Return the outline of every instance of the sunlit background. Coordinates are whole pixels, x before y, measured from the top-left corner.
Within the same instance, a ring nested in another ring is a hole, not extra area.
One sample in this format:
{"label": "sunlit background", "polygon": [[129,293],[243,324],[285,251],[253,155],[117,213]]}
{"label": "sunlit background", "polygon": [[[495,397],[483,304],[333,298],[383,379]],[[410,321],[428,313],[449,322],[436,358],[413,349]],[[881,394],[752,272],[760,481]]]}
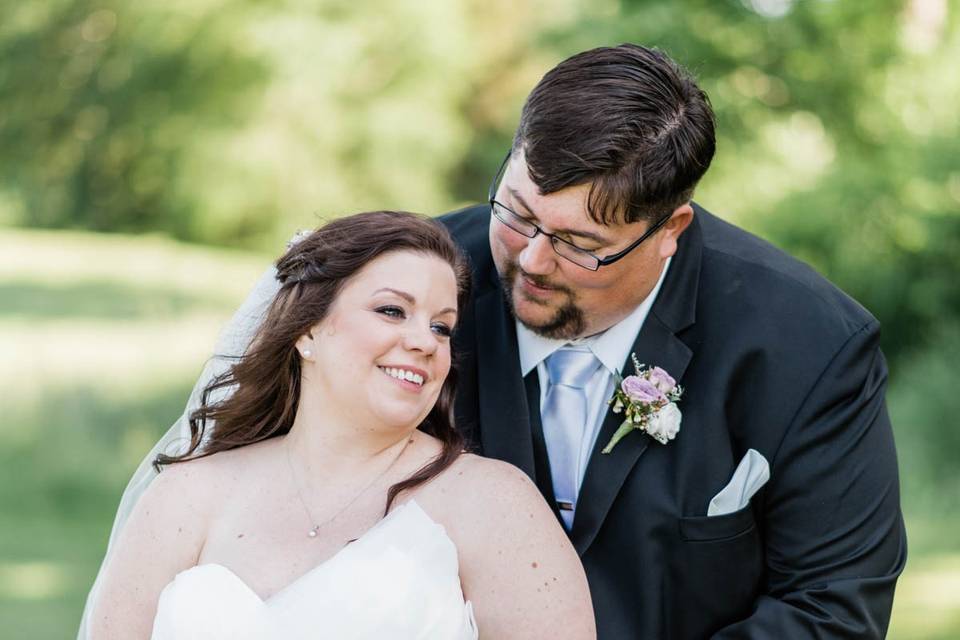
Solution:
{"label": "sunlit background", "polygon": [[694,71],[712,99],[719,121],[719,153],[696,198],[708,208],[807,260],[881,318],[891,374],[888,398],[895,425],[911,557],[899,585],[890,638],[960,638],[960,366],[960,72],[960,7],[945,0],[716,0],[708,2],[581,0],[284,0],[45,0],[0,2],[0,636],[46,640],[72,637],[126,480],[154,440],[178,416],[219,328],[293,231],[339,214],[374,208],[398,208],[434,214],[479,201],[511,138],[524,96],[544,72],[569,54],[595,46],[630,41],[659,46]]}

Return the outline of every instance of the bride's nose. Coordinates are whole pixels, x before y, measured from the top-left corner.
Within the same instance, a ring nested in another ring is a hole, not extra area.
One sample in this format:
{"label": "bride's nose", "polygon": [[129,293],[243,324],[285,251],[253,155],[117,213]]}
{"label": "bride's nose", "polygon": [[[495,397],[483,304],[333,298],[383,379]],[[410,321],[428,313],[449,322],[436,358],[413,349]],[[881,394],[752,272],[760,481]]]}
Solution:
{"label": "bride's nose", "polygon": [[438,338],[430,326],[423,327],[415,326],[410,326],[404,333],[402,337],[402,343],[405,349],[413,351],[420,351],[428,355],[432,355],[437,349],[439,345]]}

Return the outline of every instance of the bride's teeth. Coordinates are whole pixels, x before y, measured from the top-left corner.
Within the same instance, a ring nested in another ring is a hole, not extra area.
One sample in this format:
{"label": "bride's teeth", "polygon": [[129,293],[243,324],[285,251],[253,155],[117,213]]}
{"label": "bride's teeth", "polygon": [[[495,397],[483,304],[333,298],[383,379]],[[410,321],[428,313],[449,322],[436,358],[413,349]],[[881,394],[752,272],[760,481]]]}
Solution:
{"label": "bride's teeth", "polygon": [[383,371],[392,377],[402,380],[413,382],[418,385],[422,385],[424,381],[423,376],[406,370],[394,368],[380,367]]}

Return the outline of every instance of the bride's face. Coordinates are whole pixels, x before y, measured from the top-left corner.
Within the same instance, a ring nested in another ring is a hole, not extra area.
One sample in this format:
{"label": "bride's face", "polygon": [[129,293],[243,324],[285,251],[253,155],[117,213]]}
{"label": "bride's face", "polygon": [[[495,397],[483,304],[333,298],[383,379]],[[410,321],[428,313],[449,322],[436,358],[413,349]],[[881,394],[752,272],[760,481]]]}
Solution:
{"label": "bride's face", "polygon": [[456,322],[457,286],[453,270],[445,261],[433,255],[408,251],[397,251],[382,255],[367,265],[346,282],[324,321],[313,328],[312,337],[304,336],[297,342],[300,353],[309,348],[313,355],[304,362],[304,393],[319,393],[323,403],[356,420],[358,427],[381,425],[397,428],[415,428],[434,406],[450,367],[451,359],[450,334]]}

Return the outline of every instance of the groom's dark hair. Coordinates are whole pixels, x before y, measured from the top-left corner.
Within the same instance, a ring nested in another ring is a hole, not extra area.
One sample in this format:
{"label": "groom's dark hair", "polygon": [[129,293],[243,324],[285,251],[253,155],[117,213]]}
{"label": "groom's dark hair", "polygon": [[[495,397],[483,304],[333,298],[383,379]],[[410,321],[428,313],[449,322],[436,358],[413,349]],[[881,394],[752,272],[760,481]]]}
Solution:
{"label": "groom's dark hair", "polygon": [[715,151],[715,120],[708,98],[687,71],[659,50],[631,44],[589,50],[563,61],[543,77],[526,100],[513,144],[513,154],[523,150],[530,178],[544,195],[579,184],[591,184],[587,204],[589,215],[599,224],[658,219],[691,199],[695,186],[709,166]]}

